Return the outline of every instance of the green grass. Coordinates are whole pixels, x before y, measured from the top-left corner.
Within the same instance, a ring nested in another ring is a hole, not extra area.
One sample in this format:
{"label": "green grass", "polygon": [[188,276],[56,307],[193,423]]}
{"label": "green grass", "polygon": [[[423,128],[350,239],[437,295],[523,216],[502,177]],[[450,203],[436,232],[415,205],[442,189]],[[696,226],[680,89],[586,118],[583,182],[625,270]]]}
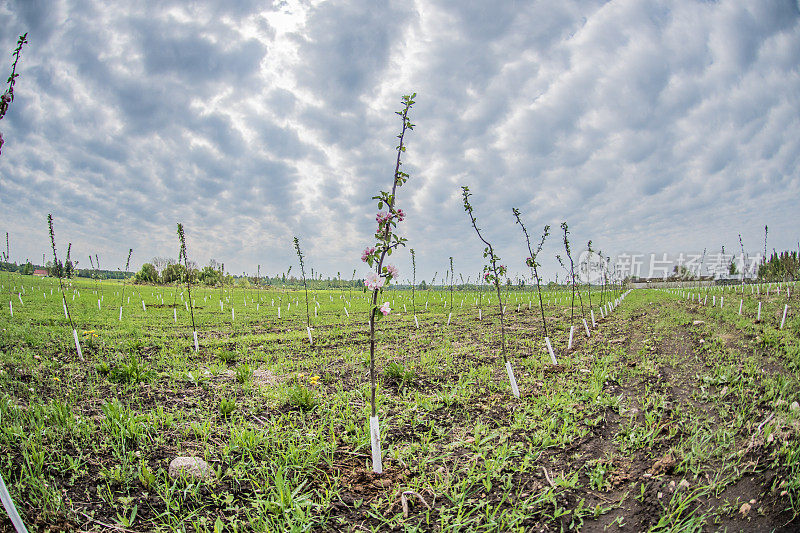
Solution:
{"label": "green grass", "polygon": [[[529,289],[506,292],[508,343],[522,397],[514,399],[500,360],[497,308],[488,293],[457,291],[450,309],[448,290],[418,291],[415,304],[420,327],[415,327],[410,291],[387,291],[382,297],[395,311],[378,325],[379,408],[385,475],[374,477],[370,467],[367,319],[369,303],[362,292],[311,290],[314,345],[308,343],[303,292],[284,289],[192,288],[201,351],[194,353],[190,319],[179,288],[127,286],[123,319],[119,321],[120,283],[74,280],[67,294],[87,362],[79,362],[54,280],[10,276],[11,284],[26,287],[11,319],[6,309],[0,321],[0,469],[24,518],[37,529],[66,527],[101,531],[105,523],[135,530],[215,530],[374,529],[495,531],[549,527],[568,529],[611,524],[656,531],[738,528],[796,520],[800,509],[800,415],[789,406],[799,400],[800,324],[794,314],[779,331],[780,296],[762,297],[762,323],[752,323],[757,299],[746,294],[743,317],[738,315],[738,297],[726,288],[724,309],[699,306],[667,291],[634,291],[607,320],[594,308],[598,325],[587,340],[577,317],[574,350],[567,351],[569,309],[566,291],[547,291],[545,309],[559,366],[550,366],[536,301]],[[214,469],[213,480],[170,480],[167,465],[175,455],[202,456]],[[732,503],[755,484],[761,512],[743,518]],[[407,517],[400,502],[402,491],[413,491]]]}

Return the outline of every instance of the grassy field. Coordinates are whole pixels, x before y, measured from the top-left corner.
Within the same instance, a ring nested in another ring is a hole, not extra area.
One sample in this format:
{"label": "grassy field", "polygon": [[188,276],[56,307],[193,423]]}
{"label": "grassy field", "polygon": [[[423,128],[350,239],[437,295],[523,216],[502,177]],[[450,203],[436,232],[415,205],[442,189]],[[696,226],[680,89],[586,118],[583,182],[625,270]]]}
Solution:
{"label": "grassy field", "polygon": [[[592,329],[586,291],[583,295],[591,337],[587,337],[577,308],[573,349],[567,350],[570,322],[569,292],[547,292],[545,312],[559,364],[553,366],[544,346],[540,311],[530,290],[506,294],[507,337],[522,398],[514,399],[501,361],[498,312],[493,294],[457,291],[428,291],[387,291],[380,301],[389,301],[394,313],[378,323],[379,410],[384,458],[384,475],[372,474],[369,442],[368,304],[363,293],[348,289],[311,292],[309,311],[314,344],[309,344],[304,293],[296,290],[192,289],[200,350],[195,354],[186,289],[127,285],[109,282],[74,281],[66,294],[86,362],[79,360],[55,280],[3,275],[4,306],[0,320],[0,470],[30,530],[209,531],[379,530],[796,531],[800,526],[800,366],[799,297],[780,291],[741,294],[735,289],[633,290],[611,316],[601,319],[598,290],[591,291],[596,324]],[[215,471],[209,480],[171,479],[166,468],[177,455],[203,457]],[[786,304],[791,310],[782,331],[779,327]],[[0,529],[12,530],[7,518],[1,514]],[[763,320],[755,322],[759,301]]]}

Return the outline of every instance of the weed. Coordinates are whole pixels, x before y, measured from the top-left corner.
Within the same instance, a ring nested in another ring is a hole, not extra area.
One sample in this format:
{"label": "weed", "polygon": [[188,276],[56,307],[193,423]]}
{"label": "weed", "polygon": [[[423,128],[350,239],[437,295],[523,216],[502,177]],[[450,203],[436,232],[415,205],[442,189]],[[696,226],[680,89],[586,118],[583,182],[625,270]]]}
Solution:
{"label": "weed", "polygon": [[225,398],[220,399],[219,409],[220,415],[224,418],[228,418],[233,412],[236,408],[236,401],[231,399]]}
{"label": "weed", "polygon": [[385,378],[390,381],[400,384],[407,385],[411,384],[417,377],[416,373],[413,370],[407,369],[400,363],[392,361],[388,364],[384,372]]}
{"label": "weed", "polygon": [[293,383],[287,387],[286,403],[301,410],[311,410],[316,404],[316,400],[313,391],[300,383]]}
{"label": "weed", "polygon": [[254,370],[248,363],[244,363],[237,366],[236,371],[236,379],[240,384],[244,384],[250,382],[254,374]]}
{"label": "weed", "polygon": [[236,361],[237,355],[235,351],[227,350],[220,350],[217,354],[217,359],[221,362],[227,364],[232,363]]}

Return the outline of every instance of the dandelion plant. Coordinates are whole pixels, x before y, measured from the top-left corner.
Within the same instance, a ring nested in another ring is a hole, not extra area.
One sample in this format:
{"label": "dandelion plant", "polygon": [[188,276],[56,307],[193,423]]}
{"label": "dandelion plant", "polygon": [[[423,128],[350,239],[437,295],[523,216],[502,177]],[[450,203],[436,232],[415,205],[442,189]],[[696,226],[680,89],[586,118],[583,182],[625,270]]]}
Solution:
{"label": "dandelion plant", "polygon": [[73,321],[71,315],[65,294],[62,278],[62,271],[59,267],[60,264],[57,255],[53,223],[52,215],[48,214],[47,221],[48,219],[49,232],[51,240],[51,244],[54,260],[54,270],[56,270],[60,288],[65,314],[72,329],[73,333],[73,337],[78,354],[81,361],[84,361],[81,348],[76,329]]}
{"label": "dandelion plant", "polygon": [[185,233],[181,223],[177,223],[177,232],[180,244],[179,261],[183,259],[186,272],[186,276],[188,299],[188,306],[190,310],[193,332],[194,344],[195,352],[199,352],[199,347],[197,330],[194,318],[193,309],[193,303],[191,295],[191,277],[189,271],[189,266],[186,249]]}
{"label": "dandelion plant", "polygon": [[415,93],[402,97],[403,109],[395,113],[402,119],[402,128],[398,138],[396,162],[391,192],[382,191],[372,198],[377,201],[378,212],[375,218],[378,224],[375,236],[376,242],[374,246],[369,246],[363,251],[361,259],[374,269],[366,278],[366,286],[372,293],[372,301],[369,313],[370,347],[371,414],[370,423],[373,469],[374,473],[382,473],[382,464],[380,448],[380,437],[376,406],[375,337],[375,322],[390,313],[389,301],[378,306],[378,297],[383,286],[398,277],[398,269],[392,264],[384,266],[384,261],[396,247],[405,245],[406,239],[399,237],[395,232],[397,224],[405,219],[405,213],[395,205],[397,189],[403,185],[410,176],[401,170],[401,156],[406,150],[404,139],[406,132],[415,128],[407,116],[414,103]]}
{"label": "dandelion plant", "polygon": [[502,358],[508,373],[514,395],[519,398],[519,393],[511,365],[506,352],[504,313],[500,284],[500,277],[506,273],[506,266],[499,264],[500,258],[496,255],[492,246],[482,235],[477,225],[477,220],[473,213],[473,208],[468,200],[471,195],[467,186],[462,186],[462,195],[464,207],[470,218],[471,223],[479,238],[485,245],[483,256],[489,260],[489,264],[484,266],[483,273],[484,280],[493,284],[497,293],[499,313],[501,329],[501,342]]}

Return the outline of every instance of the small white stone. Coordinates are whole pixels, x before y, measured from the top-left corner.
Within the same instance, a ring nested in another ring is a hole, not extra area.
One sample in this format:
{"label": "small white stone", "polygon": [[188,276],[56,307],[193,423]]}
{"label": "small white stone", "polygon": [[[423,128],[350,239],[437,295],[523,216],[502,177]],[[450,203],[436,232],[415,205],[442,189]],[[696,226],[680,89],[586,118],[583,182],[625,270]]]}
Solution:
{"label": "small white stone", "polygon": [[740,508],[739,512],[743,517],[747,515],[751,509],[752,508],[750,504],[748,503],[743,503],[741,507]]}
{"label": "small white stone", "polygon": [[168,472],[170,477],[175,478],[184,476],[196,478],[209,478],[214,475],[210,466],[203,459],[196,457],[177,457],[170,462]]}
{"label": "small white stone", "polygon": [[790,410],[795,411],[796,411],[800,410],[800,403],[799,405],[797,401],[794,401],[790,406]]}

